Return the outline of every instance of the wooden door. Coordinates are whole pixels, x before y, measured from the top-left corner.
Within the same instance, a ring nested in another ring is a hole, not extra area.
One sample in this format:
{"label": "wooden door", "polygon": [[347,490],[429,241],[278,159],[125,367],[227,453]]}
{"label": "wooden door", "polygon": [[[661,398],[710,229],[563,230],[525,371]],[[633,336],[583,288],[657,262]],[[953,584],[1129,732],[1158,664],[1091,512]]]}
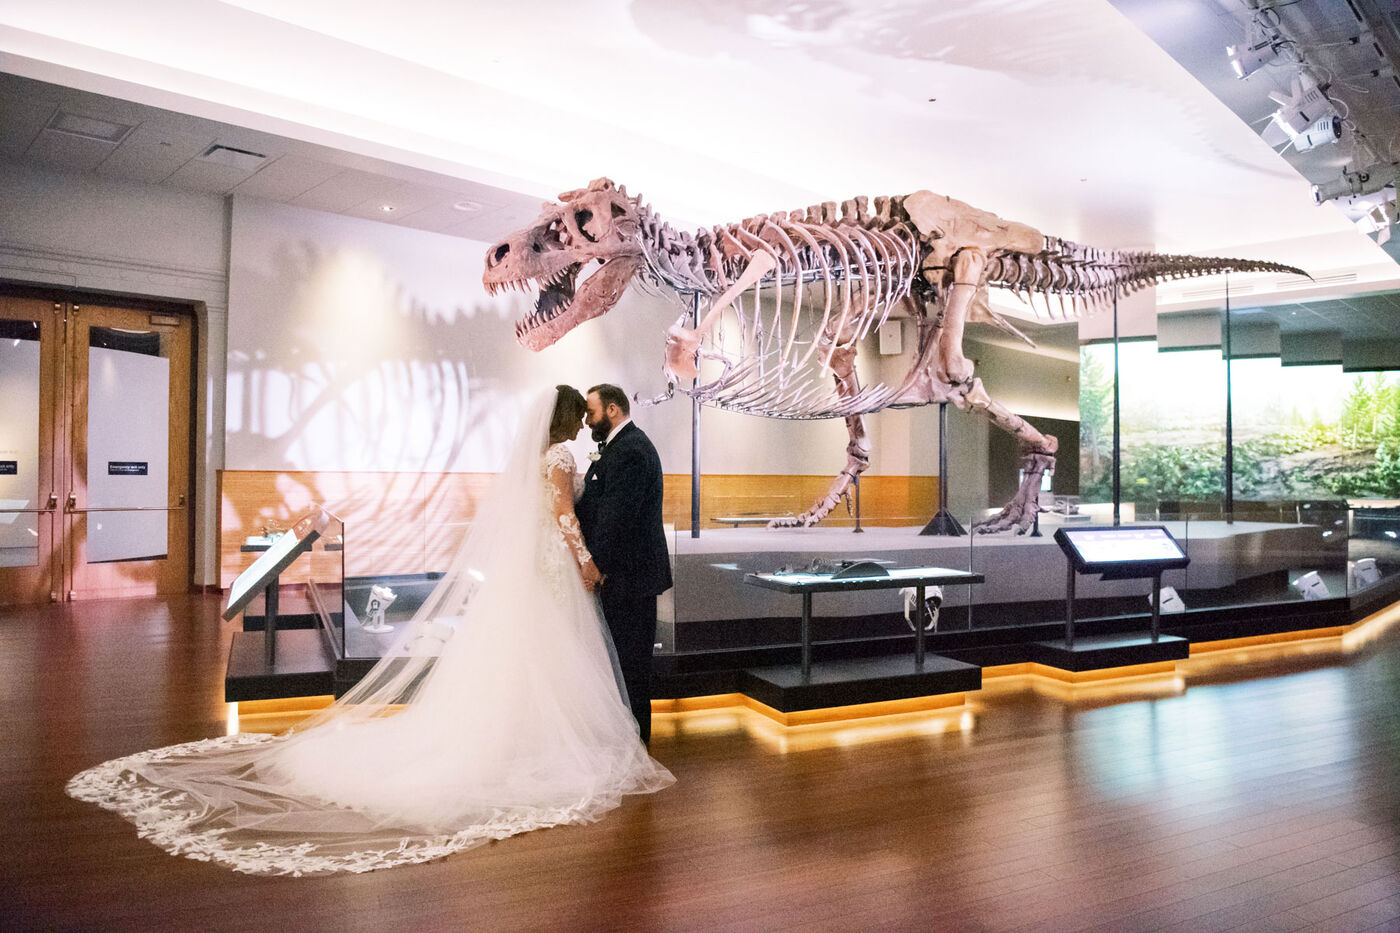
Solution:
{"label": "wooden door", "polygon": [[93,304],[72,304],[67,316],[65,370],[67,455],[63,506],[65,591],[69,599],[183,592],[191,580],[190,438],[192,321],[187,315]]}
{"label": "wooden door", "polygon": [[62,585],[59,508],[60,492],[55,465],[64,457],[58,414],[63,355],[64,305],[47,300],[0,295],[0,606],[41,603],[59,598]]}

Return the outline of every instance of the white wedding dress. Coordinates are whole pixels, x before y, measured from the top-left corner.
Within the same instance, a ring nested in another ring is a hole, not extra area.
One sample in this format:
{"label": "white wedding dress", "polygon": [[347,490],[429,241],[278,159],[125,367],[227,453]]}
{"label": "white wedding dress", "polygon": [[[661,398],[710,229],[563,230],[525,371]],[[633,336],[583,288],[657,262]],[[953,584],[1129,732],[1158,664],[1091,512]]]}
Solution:
{"label": "white wedding dress", "polygon": [[168,851],[258,875],[365,871],[428,860],[536,828],[596,820],[628,794],[652,793],[674,782],[672,775],[648,755],[627,707],[610,641],[595,599],[581,584],[579,562],[587,559],[572,506],[575,471],[573,456],[561,443],[544,448],[555,394],[551,390],[531,405],[506,471],[499,476],[451,568],[382,661],[346,696],[293,731],[278,737],[239,734],[147,751],[100,764],[70,779],[67,793],[117,812],[135,824],[143,837]]}

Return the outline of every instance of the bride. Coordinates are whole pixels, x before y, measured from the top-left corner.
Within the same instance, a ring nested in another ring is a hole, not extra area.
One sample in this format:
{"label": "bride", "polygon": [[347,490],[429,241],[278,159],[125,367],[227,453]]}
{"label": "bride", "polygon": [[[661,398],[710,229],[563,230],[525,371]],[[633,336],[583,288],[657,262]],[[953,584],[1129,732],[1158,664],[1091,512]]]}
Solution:
{"label": "bride", "polygon": [[115,811],[136,825],[140,835],[168,851],[255,874],[359,872],[434,859],[492,840],[543,827],[597,820],[626,794],[654,793],[675,781],[670,772],[648,756],[626,702],[610,639],[591,591],[601,578],[582,540],[573,510],[575,462],[564,442],[581,431],[587,404],[578,391],[562,384],[532,403],[504,472],[498,476],[452,566],[383,659],[344,698],[282,736],[232,735],[147,751],[97,765],[69,780],[68,794]]}

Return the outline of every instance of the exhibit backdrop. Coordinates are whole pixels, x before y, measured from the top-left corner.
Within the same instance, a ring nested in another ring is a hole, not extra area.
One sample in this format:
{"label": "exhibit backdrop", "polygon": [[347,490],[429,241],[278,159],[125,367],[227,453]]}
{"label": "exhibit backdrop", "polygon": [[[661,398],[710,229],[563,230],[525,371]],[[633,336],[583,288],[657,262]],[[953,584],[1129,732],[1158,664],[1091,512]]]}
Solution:
{"label": "exhibit backdrop", "polygon": [[[1232,375],[1235,497],[1242,500],[1400,498],[1400,373],[1344,373],[1340,365],[1283,366],[1277,357],[1234,360]],[[1226,371],[1219,349],[1159,352],[1154,340],[1120,343],[1122,466],[1122,500],[1144,502],[1220,499],[1223,495]],[[1107,502],[1111,495],[1113,345],[1097,344],[1081,348],[1081,496],[1088,502]]]}
{"label": "exhibit backdrop", "polygon": [[[610,313],[578,328],[541,353],[524,350],[514,341],[513,326],[534,299],[517,291],[488,297],[480,282],[486,243],[235,196],[231,216],[225,468],[234,470],[415,471],[497,471],[527,399],[539,387],[565,382],[582,388],[609,381],[647,397],[664,392],[661,364],[665,330],[685,309],[677,302],[631,289]],[[702,470],[709,474],[834,474],[845,466],[846,430],[842,421],[789,422],[705,409],[702,418]],[[871,475],[933,475],[937,469],[937,419],[933,408],[877,414],[868,426],[877,452]],[[634,409],[635,421],[654,438],[668,474],[690,470],[690,403],[680,396],[661,405]],[[881,357],[874,335],[861,349],[860,364],[865,381],[900,378],[915,348],[911,332],[901,355]],[[577,447],[578,459],[590,448],[585,438]]]}

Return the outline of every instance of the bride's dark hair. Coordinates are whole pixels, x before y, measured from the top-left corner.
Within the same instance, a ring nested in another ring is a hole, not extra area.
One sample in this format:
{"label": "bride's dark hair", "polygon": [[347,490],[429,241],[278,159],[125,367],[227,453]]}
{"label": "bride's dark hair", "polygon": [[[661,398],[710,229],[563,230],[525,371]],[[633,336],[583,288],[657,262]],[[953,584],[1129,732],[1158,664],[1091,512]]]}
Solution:
{"label": "bride's dark hair", "polygon": [[552,444],[572,439],[577,435],[587,410],[587,404],[583,395],[572,386],[561,384],[556,387],[557,395],[549,429],[548,443]]}

